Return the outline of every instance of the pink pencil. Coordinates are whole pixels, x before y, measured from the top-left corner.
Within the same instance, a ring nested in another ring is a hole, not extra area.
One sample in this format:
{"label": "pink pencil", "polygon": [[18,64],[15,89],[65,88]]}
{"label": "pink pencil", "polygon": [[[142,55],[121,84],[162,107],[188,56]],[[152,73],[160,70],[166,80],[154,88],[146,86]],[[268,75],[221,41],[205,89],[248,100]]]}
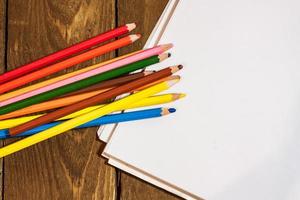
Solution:
{"label": "pink pencil", "polygon": [[150,49],[148,49],[138,53],[116,61],[92,70],[74,76],[51,84],[31,91],[1,102],[0,101],[0,106],[4,106],[24,99],[43,93],[72,83],[75,82],[82,80],[89,77],[109,71],[123,66],[155,55],[158,55],[171,48],[173,44],[167,44],[165,45],[160,45]]}

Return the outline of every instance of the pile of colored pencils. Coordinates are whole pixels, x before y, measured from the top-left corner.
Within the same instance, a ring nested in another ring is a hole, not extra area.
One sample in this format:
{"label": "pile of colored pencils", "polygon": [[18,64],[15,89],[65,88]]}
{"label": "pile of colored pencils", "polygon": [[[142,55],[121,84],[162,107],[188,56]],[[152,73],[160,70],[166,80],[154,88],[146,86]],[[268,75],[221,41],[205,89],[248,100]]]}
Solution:
{"label": "pile of colored pencils", "polygon": [[[181,77],[173,74],[182,69],[182,65],[171,66],[155,71],[149,71],[144,69],[154,64],[159,63],[170,57],[166,50],[173,48],[171,44],[160,45],[149,49],[138,51],[56,77],[28,86],[26,84],[40,79],[96,57],[133,43],[142,37],[138,34],[127,35],[120,39],[114,39],[135,30],[136,24],[127,24],[74,45],[0,75],[0,138],[25,137],[0,149],[0,158],[8,155],[67,131],[76,128],[85,128],[107,124],[161,117],[177,111],[173,108],[165,108],[161,107],[149,109],[144,108],[150,106],[156,106],[178,100],[186,95],[175,93],[156,95],[158,93],[166,90],[179,81]],[[110,114],[116,111],[120,111],[134,108],[141,108],[142,110],[125,112],[118,114]],[[130,94],[125,97],[112,101],[117,97],[124,94]]]}

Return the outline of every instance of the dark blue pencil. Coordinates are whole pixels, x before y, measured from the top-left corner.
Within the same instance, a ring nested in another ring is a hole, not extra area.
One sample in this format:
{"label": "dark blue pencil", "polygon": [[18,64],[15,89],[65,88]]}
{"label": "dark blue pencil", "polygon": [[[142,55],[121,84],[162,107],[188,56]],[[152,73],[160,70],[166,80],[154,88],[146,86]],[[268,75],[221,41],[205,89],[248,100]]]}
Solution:
{"label": "dark blue pencil", "polygon": [[[82,128],[93,127],[107,124],[124,122],[133,121],[152,118],[160,117],[171,113],[173,113],[177,110],[174,108],[153,108],[155,109],[150,109],[138,111],[128,112],[123,113],[119,114],[113,114],[104,116],[77,127],[78,128]],[[10,136],[7,129],[1,130],[0,131],[0,139],[3,139],[17,137],[28,136],[46,130],[63,122],[65,121],[58,121],[46,124],[45,124],[24,132],[20,134],[14,136]]]}

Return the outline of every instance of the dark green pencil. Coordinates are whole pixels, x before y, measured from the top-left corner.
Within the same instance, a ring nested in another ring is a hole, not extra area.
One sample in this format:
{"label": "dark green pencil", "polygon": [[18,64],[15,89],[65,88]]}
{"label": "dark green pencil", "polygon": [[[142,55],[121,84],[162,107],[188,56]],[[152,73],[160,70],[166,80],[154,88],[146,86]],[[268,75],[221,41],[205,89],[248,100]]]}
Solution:
{"label": "dark green pencil", "polygon": [[61,95],[81,89],[98,83],[107,80],[129,73],[146,67],[157,63],[162,61],[171,55],[169,54],[161,54],[144,59],[124,66],[113,70],[84,79],[80,81],[63,86],[31,97],[11,104],[0,107],[0,115],[4,114],[24,108],[28,106],[43,102],[52,99]]}

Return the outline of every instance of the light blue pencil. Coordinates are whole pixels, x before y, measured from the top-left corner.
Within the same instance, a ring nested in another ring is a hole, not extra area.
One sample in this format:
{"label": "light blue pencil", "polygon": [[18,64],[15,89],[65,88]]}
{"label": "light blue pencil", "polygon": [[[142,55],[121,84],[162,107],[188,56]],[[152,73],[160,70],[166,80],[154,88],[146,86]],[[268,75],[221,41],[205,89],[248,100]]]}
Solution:
{"label": "light blue pencil", "polygon": [[[159,117],[172,113],[173,113],[177,110],[174,108],[153,108],[155,109],[150,109],[138,111],[128,112],[123,113],[119,114],[113,114],[105,116],[99,118],[82,125],[77,127],[78,129],[81,128],[93,127],[107,124],[116,123],[146,119]],[[58,122],[54,122],[42,125],[14,136],[10,136],[7,129],[1,130],[0,131],[0,139],[3,139],[17,137],[28,136],[46,130],[63,122],[65,121],[56,121]]]}

